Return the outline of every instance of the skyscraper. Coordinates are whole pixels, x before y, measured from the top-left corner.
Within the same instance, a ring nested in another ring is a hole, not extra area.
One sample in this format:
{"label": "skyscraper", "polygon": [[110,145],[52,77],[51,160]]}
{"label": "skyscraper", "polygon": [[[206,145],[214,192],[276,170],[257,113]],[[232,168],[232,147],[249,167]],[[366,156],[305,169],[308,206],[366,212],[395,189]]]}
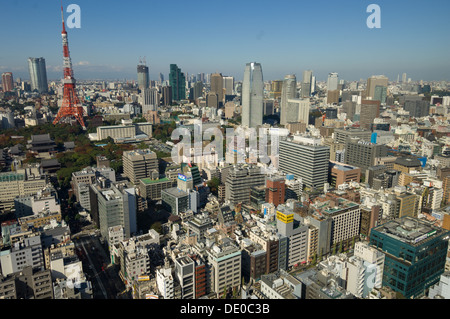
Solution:
{"label": "skyscraper", "polygon": [[407,75],[408,74],[404,73],[402,75],[402,83],[407,83]]}
{"label": "skyscraper", "polygon": [[40,93],[44,93],[48,92],[48,86],[45,59],[41,57],[42,58],[33,58],[29,57],[28,62],[29,71],[31,82],[31,90],[36,91]]}
{"label": "skyscraper", "polygon": [[375,99],[375,90],[377,86],[384,87],[387,89],[388,83],[388,78],[382,75],[377,75],[379,76],[373,76],[369,78],[368,78],[367,82],[366,93],[367,98]]}
{"label": "skyscraper", "polygon": [[211,75],[211,79],[210,92],[213,93],[217,94],[218,100],[219,105],[223,104],[223,100],[224,96],[223,91],[224,86],[223,85],[223,78],[222,74],[218,73],[215,73]]}
{"label": "skyscraper", "polygon": [[141,61],[139,65],[137,66],[138,84],[139,89],[142,90],[149,88],[149,70],[148,66],[146,66],[144,62]]}
{"label": "skyscraper", "polygon": [[243,126],[255,128],[263,123],[263,109],[264,87],[262,67],[260,63],[253,62],[251,63],[247,63],[244,74],[244,78],[242,86],[242,124]]}
{"label": "skyscraper", "polygon": [[224,76],[223,79],[223,86],[225,94],[226,95],[233,95],[234,87],[234,78],[231,76]]}
{"label": "skyscraper", "polygon": [[288,99],[287,104],[287,109],[286,113],[287,113],[286,119],[287,123],[291,123],[300,122],[306,124],[308,124],[309,120],[310,102],[309,98],[304,98],[306,99]]}
{"label": "skyscraper", "polygon": [[338,87],[339,81],[338,73],[330,73],[327,80],[327,103],[330,104],[335,104],[339,103],[339,98],[340,92]]}
{"label": "skyscraper", "polygon": [[327,91],[334,91],[338,89],[338,85],[339,81],[338,73],[331,73],[328,75],[327,84]]}
{"label": "skyscraper", "polygon": [[193,97],[192,95],[193,100],[199,99],[198,98],[203,96],[203,82],[198,80],[194,85],[192,89],[193,89]]}
{"label": "skyscraper", "polygon": [[301,85],[301,97],[303,98],[309,98],[312,92],[312,79],[313,81],[312,71],[310,70],[305,70],[303,73],[303,77]]}
{"label": "skyscraper", "polygon": [[2,84],[3,92],[8,92],[12,91],[14,87],[13,82],[13,74],[10,72],[6,72],[2,74]]}
{"label": "skyscraper", "polygon": [[297,121],[291,117],[298,117],[298,111],[296,115],[288,111],[288,100],[296,98],[297,92],[296,87],[297,83],[295,75],[286,75],[283,82],[281,95],[280,116],[280,124],[285,125],[289,122]]}
{"label": "skyscraper", "polygon": [[172,97],[172,91],[173,91],[171,86],[164,86],[161,88],[162,98],[162,105],[164,106],[168,106],[172,105],[173,98]]}
{"label": "skyscraper", "polygon": [[169,83],[172,88],[172,99],[176,101],[178,101],[182,100],[186,98],[186,84],[184,72],[183,74],[176,64],[171,64],[170,67],[169,79]]}

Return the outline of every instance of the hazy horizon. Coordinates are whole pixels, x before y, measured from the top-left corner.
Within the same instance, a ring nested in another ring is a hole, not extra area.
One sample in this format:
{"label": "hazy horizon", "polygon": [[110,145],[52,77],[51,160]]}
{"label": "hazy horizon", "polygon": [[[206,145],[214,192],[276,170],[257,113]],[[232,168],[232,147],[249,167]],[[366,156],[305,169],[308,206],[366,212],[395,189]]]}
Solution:
{"label": "hazy horizon", "polygon": [[[141,0],[123,1],[93,1],[81,0],[74,2],[63,1],[64,9],[73,2],[81,7],[81,29],[67,29],[75,78],[79,80],[100,79],[109,80],[120,79],[137,80],[136,68],[140,58],[145,56],[150,70],[150,80],[157,80],[162,72],[167,80],[170,64],[177,64],[183,72],[190,74],[218,72],[242,80],[246,62],[261,62],[265,81],[283,79],[286,74],[295,74],[300,81],[303,70],[312,70],[318,81],[326,81],[328,73],[337,72],[341,80],[354,81],[381,74],[394,81],[404,73],[414,81],[450,81],[450,67],[448,34],[450,23],[446,15],[450,7],[450,2],[434,0],[425,3],[415,0],[329,1],[321,0],[312,2],[300,1],[213,1],[198,0],[189,2],[175,1],[168,3]],[[56,81],[62,78],[62,54],[60,1],[10,1],[2,4],[0,34],[4,44],[0,57],[0,72],[13,72],[14,78],[29,79],[27,57],[45,57],[48,77]],[[366,7],[373,2],[381,6],[381,29],[368,29]],[[66,22],[71,13],[64,12]]]}

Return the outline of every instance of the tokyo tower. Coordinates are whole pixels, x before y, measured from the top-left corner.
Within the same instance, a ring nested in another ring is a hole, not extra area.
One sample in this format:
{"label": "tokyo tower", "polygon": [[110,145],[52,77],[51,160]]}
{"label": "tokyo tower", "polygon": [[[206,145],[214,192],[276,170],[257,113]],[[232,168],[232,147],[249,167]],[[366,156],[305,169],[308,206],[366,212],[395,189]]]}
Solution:
{"label": "tokyo tower", "polygon": [[64,62],[63,97],[62,105],[53,123],[55,125],[63,119],[72,117],[76,119],[83,128],[86,129],[86,127],[83,119],[84,111],[79,99],[76,93],[75,85],[76,81],[73,75],[72,64],[69,51],[68,40],[67,33],[65,27],[63,11],[63,7],[61,5],[62,25],[63,28],[62,33]]}

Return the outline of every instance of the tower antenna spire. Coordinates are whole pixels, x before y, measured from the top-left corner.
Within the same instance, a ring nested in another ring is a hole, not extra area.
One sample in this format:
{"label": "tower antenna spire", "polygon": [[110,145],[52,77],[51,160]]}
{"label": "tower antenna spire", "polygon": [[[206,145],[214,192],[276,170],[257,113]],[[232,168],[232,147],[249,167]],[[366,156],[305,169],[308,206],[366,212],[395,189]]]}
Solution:
{"label": "tower antenna spire", "polygon": [[64,13],[62,1],[61,2],[61,16],[62,20],[63,32],[66,32],[65,27],[64,17]]}

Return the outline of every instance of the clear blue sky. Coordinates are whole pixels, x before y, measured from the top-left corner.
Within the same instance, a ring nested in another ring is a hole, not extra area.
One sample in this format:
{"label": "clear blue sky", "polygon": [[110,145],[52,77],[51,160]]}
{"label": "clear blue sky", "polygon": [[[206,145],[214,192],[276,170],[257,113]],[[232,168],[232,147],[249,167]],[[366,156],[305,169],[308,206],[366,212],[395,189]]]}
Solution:
{"label": "clear blue sky", "polygon": [[[413,80],[450,80],[450,18],[450,0],[436,0],[307,0],[195,0],[191,1],[133,0],[127,1],[109,0],[63,0],[64,9],[73,2],[81,7],[81,29],[69,29],[69,44],[76,78],[136,79],[136,66],[140,57],[146,56],[151,78],[155,80],[160,71],[168,77],[169,64],[176,63],[185,73],[220,73],[242,79],[245,63],[254,61],[262,63],[265,80],[281,79],[287,74],[296,74],[299,79],[304,69],[312,69],[319,80],[325,80],[328,72],[338,72],[341,79],[358,80],[373,75],[384,74],[394,80],[405,71]],[[60,0],[0,0],[0,72],[12,71],[15,77],[29,78],[27,67],[27,57],[44,57],[47,63],[49,80],[62,78],[62,58]],[[366,24],[367,17],[366,8],[371,2],[381,6],[381,29],[369,29]]]}

